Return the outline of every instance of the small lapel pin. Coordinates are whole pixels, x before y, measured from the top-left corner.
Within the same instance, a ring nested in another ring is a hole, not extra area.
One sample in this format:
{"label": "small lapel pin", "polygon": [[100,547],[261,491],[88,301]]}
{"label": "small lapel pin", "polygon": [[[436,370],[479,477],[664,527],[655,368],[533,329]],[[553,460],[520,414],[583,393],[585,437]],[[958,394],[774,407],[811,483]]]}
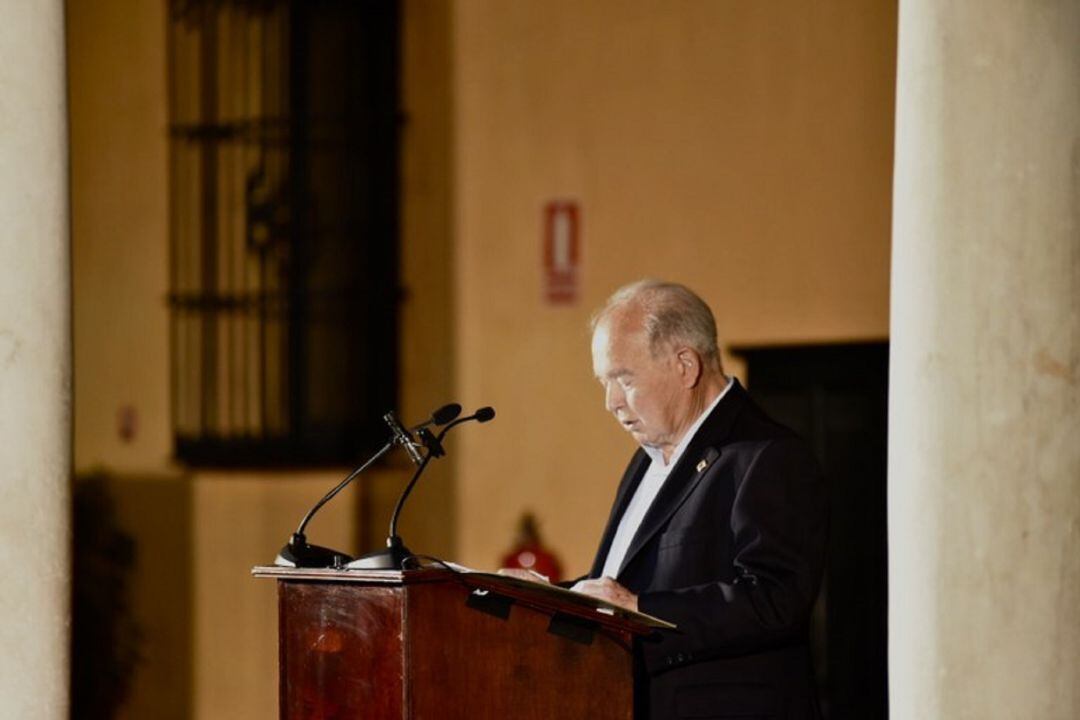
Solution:
{"label": "small lapel pin", "polygon": [[703,458],[696,466],[696,471],[701,472],[705,468],[706,468],[708,464],[707,460]]}

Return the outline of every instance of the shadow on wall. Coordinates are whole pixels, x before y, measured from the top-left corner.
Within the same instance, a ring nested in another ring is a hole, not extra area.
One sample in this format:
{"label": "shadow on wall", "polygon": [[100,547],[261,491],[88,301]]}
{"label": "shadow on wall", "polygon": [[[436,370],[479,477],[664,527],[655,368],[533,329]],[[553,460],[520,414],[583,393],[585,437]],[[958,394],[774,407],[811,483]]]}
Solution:
{"label": "shadow on wall", "polygon": [[192,681],[191,516],[190,485],[182,478],[120,478],[96,472],[76,477],[73,489],[73,545],[71,681],[71,718],[81,720],[109,720],[120,717],[190,718]]}

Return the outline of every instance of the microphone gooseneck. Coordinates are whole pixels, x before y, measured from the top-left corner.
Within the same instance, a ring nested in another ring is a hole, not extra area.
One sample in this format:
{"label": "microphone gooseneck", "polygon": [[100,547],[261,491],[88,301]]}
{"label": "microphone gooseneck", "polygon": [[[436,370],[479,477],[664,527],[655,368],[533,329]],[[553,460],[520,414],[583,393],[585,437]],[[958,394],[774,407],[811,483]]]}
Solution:
{"label": "microphone gooseneck", "polygon": [[403,560],[411,554],[397,533],[398,521],[404,505],[420,477],[432,458],[442,457],[445,453],[442,446],[442,440],[451,429],[465,422],[474,421],[481,423],[487,422],[494,418],[496,412],[490,407],[483,407],[471,415],[448,421],[437,436],[433,436],[427,428],[422,428],[420,434],[422,442],[428,451],[424,456],[396,503],[389,525],[389,534],[386,542],[387,548],[364,556],[347,564],[348,568],[379,569],[401,569]]}
{"label": "microphone gooseneck", "polygon": [[325,495],[309,510],[300,523],[294,535],[298,535],[302,537],[305,529],[308,523],[318,510],[349,484],[352,480],[385,454],[393,447],[393,443],[387,443],[367,461],[353,471],[342,481]]}
{"label": "microphone gooseneck", "polygon": [[281,550],[275,560],[275,565],[293,567],[317,567],[338,566],[353,559],[344,553],[327,548],[308,544],[304,531],[309,522],[319,510],[349,484],[356,477],[394,447],[394,441],[387,443],[365,462],[353,471],[343,480],[322,497],[305,515],[285,546]]}
{"label": "microphone gooseneck", "polygon": [[[429,449],[428,453],[399,498],[392,515],[389,530],[389,538],[397,538],[397,527],[398,519],[404,504],[430,459],[438,456],[434,450]],[[483,407],[470,416],[459,418],[447,424],[434,440],[435,447],[442,451],[441,441],[450,430],[460,424],[474,420],[481,423],[491,420],[495,414],[491,407]]]}
{"label": "microphone gooseneck", "polygon": [[[410,458],[418,467],[413,483],[431,457],[440,457],[445,454],[438,440],[428,429],[429,425],[443,426],[454,421],[461,414],[461,406],[455,402],[442,406],[433,412],[428,420],[415,428],[428,452],[426,456],[421,456],[418,443],[411,433],[403,428],[392,410],[383,417],[391,431],[392,438],[370,458],[353,471],[320,499],[304,516],[287,543],[280,551],[274,561],[274,565],[292,567],[341,567],[352,560],[350,556],[337,550],[308,544],[305,534],[305,529],[316,513],[364,471],[398,444],[404,447]],[[404,550],[398,537],[399,550]]]}

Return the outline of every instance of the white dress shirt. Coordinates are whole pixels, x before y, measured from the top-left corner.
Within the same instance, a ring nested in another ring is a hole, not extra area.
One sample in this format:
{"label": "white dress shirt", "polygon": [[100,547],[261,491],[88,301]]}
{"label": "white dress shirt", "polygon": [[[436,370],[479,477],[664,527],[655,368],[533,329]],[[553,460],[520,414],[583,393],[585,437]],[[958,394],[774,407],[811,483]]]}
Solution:
{"label": "white dress shirt", "polygon": [[605,561],[602,576],[616,578],[632,540],[636,534],[646,514],[673,468],[680,458],[706,418],[731,388],[734,381],[729,379],[728,383],[713,402],[706,408],[687,431],[673,451],[669,462],[665,464],[662,451],[657,448],[642,446],[651,461],[629,504],[620,521]]}

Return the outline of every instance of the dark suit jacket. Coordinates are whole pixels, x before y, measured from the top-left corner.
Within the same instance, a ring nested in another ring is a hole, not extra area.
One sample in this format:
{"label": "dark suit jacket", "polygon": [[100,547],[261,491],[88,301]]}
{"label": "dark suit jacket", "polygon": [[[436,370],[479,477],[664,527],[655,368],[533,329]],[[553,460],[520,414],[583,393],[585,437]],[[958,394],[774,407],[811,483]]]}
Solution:
{"label": "dark suit jacket", "polygon": [[[635,699],[638,718],[782,718],[790,720],[819,717],[808,649],[808,619],[820,584],[826,536],[826,504],[822,477],[809,447],[789,430],[768,418],[737,382],[708,416],[665,482],[632,541],[616,579],[639,596],[639,610],[677,624],[677,629],[637,643]],[[640,448],[625,471],[590,577],[598,577],[619,522],[648,465],[649,458]]]}

